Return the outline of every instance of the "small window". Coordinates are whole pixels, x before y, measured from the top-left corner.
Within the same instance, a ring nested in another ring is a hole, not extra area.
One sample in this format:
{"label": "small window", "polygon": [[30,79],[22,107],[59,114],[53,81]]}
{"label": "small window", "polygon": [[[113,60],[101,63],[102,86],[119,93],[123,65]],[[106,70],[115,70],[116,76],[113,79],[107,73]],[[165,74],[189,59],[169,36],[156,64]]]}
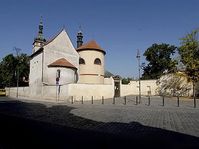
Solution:
{"label": "small window", "polygon": [[60,75],[61,71],[62,70],[58,69],[56,74],[56,78],[60,78]]}
{"label": "small window", "polygon": [[99,65],[101,65],[101,60],[98,58],[96,58],[94,62],[94,64]]}
{"label": "small window", "polygon": [[56,85],[59,85],[60,76],[61,70],[58,69],[56,73]]}
{"label": "small window", "polygon": [[79,59],[79,64],[85,64],[85,60],[82,58]]}

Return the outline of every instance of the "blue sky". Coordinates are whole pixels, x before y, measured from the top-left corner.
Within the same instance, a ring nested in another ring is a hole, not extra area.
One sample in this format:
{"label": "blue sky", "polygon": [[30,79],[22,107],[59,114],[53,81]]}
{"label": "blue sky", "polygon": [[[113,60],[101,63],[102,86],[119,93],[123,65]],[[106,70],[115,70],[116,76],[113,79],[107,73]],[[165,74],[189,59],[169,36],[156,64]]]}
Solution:
{"label": "blue sky", "polygon": [[[179,39],[192,30],[199,27],[199,0],[0,0],[0,59],[10,53],[14,53],[13,47],[21,48],[23,53],[31,54],[33,40],[37,34],[39,21],[42,14],[43,18],[44,30],[44,35],[46,39],[53,37],[64,25],[75,47],[76,45],[76,35],[79,30],[79,26],[81,26],[84,36],[84,43],[93,39],[107,52],[105,60],[106,60],[106,69],[116,74],[126,77],[138,77],[137,61],[136,57],[137,49],[140,49],[141,54],[154,43],[167,43],[179,46],[180,42]],[[143,63],[145,61],[143,55],[141,58]]]}

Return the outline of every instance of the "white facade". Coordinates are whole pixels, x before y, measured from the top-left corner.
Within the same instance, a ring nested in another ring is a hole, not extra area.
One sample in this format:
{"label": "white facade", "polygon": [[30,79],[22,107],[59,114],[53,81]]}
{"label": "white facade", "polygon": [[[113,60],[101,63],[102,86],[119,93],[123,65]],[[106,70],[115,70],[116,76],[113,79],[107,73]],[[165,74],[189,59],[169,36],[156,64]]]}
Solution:
{"label": "white facade", "polygon": [[[104,59],[105,55],[105,51],[102,49],[100,47],[95,41],[91,41],[77,48],[77,50],[80,56],[80,60],[79,79],[78,83],[93,84],[104,84],[104,70],[105,64]],[[82,60],[83,62],[83,63],[81,62]]]}
{"label": "white facade", "polygon": [[[144,95],[158,95],[157,91],[157,87],[158,87],[156,83],[158,81],[156,80],[142,80],[140,81],[141,87],[141,94]],[[130,83],[126,85],[122,84],[121,85],[121,96],[134,95],[139,95],[139,81],[130,81]]]}
{"label": "white facade", "polygon": [[[85,62],[85,64],[80,64],[80,69],[79,73],[80,73],[79,83],[96,84],[104,84],[104,54],[102,52],[96,51],[81,51],[79,52],[80,58],[83,58]],[[100,65],[98,64],[94,64],[95,59],[98,59],[96,58],[100,59],[101,63]]]}
{"label": "white facade", "polygon": [[[40,96],[44,94],[43,90],[43,86],[56,86],[57,84],[56,80],[57,70],[61,71],[60,72],[60,76],[59,83],[58,85],[62,85],[70,83],[74,83],[77,81],[79,65],[79,55],[76,51],[71,42],[65,30],[62,30],[56,37],[51,40],[47,42],[34,53],[32,54],[30,62],[30,69],[29,80],[30,92],[31,96]],[[62,63],[59,64],[54,67],[49,67],[49,65],[58,60],[60,59],[64,59],[68,62],[74,66],[74,68],[68,67],[67,66],[62,64]]]}
{"label": "white facade", "polygon": [[[58,70],[50,68],[49,69],[48,65],[59,59],[64,58],[72,64],[78,69],[79,67],[79,55],[76,51],[71,42],[65,30],[64,30],[55,38],[51,42],[44,46],[44,63],[43,72],[44,70],[43,82],[46,84],[53,84],[53,79],[55,85],[56,76],[55,78],[56,72]],[[61,78],[62,84],[73,83],[76,81],[72,79],[70,79],[75,77],[75,72],[69,68],[62,68],[61,75],[60,80]],[[64,74],[62,74],[63,71]]]}

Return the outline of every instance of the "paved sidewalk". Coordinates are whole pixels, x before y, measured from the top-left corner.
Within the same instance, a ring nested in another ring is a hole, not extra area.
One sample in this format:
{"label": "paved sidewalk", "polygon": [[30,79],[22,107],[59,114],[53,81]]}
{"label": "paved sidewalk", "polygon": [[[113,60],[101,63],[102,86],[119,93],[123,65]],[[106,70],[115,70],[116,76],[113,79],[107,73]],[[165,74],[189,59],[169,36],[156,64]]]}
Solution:
{"label": "paved sidewalk", "polygon": [[[177,107],[177,103],[175,98],[171,99],[172,98],[165,98],[164,105],[163,107],[162,97],[154,97],[151,99],[150,106],[148,104],[148,97],[142,97],[141,104],[136,105],[135,98],[134,96],[127,97],[126,105],[124,105],[124,98],[116,98],[114,105],[112,99],[105,99],[103,105],[101,100],[92,102],[90,101],[84,101],[83,105],[80,101],[75,101],[72,105],[70,101],[57,103],[53,102],[39,102],[43,104],[48,107],[51,107],[57,105],[66,105],[75,108],[70,111],[70,113],[80,117],[88,119],[99,122],[118,122],[125,123],[136,122],[140,123],[145,126],[155,127],[182,133],[199,137],[199,105],[195,108],[193,107],[193,103],[192,99],[180,99],[180,105],[181,106]],[[30,103],[39,103],[37,101],[21,100]],[[197,101],[198,103],[198,98]]]}
{"label": "paved sidewalk", "polygon": [[[108,144],[116,146],[118,145],[114,143],[118,138],[126,138],[124,143],[130,143],[138,145],[142,145],[142,142],[148,143],[152,148],[158,141],[161,145],[156,148],[163,147],[167,148],[173,145],[178,147],[191,148],[199,147],[199,107],[193,108],[191,100],[184,100],[185,104],[178,107],[174,104],[176,101],[169,99],[165,99],[165,106],[162,106],[161,98],[154,98],[151,102],[150,106],[147,105],[147,100],[142,100],[141,104],[135,105],[135,101],[133,97],[128,97],[126,106],[124,102],[123,98],[117,98],[115,104],[112,103],[112,99],[108,99],[103,102],[105,103],[101,105],[101,101],[95,101],[92,105],[90,101],[86,101],[83,103],[75,101],[72,105],[70,101],[57,103],[53,102],[39,102],[27,100],[16,101],[16,100],[0,97],[0,115],[2,119],[5,119],[5,125],[12,125],[7,128],[9,131],[17,122],[13,117],[24,119],[25,123],[21,122],[17,125],[23,130],[25,126],[29,136],[34,130],[38,134],[33,138],[37,140],[37,135],[43,135],[47,132],[52,130],[56,132],[55,128],[52,129],[51,126],[56,125],[67,127],[68,133],[61,135],[67,135],[68,139],[74,141],[79,139],[89,143],[89,139],[96,141],[96,134],[100,133],[98,143],[102,141],[105,145],[109,139],[110,142]],[[94,135],[89,132],[88,135],[88,139],[83,137],[75,138],[70,138],[70,134],[74,136],[78,135],[83,129],[84,134],[79,135],[87,136],[85,131],[89,131],[95,132]],[[59,134],[56,133],[56,135],[52,134],[47,136],[56,140],[59,145]],[[42,128],[49,128],[46,130],[42,131],[35,126],[42,125]],[[33,124],[36,122],[27,122],[27,120],[33,120],[42,124]],[[71,132],[69,128],[78,129],[78,134],[76,130]],[[42,122],[53,124],[53,125],[47,126]],[[9,134],[13,135],[12,130]],[[119,144],[123,146],[123,143]]]}
{"label": "paved sidewalk", "polygon": [[125,103],[124,98],[116,98],[114,103],[113,99],[104,100],[104,104],[101,104],[102,101],[94,101],[93,105],[90,101],[85,101],[82,105],[81,101],[73,103],[75,104],[68,103],[68,105],[75,107],[71,112],[74,115],[100,122],[120,122],[125,123],[136,122],[140,123],[145,126],[147,126],[164,129],[191,135],[199,137],[199,102],[197,98],[197,103],[198,107],[194,108],[193,103],[193,99],[180,99],[179,108],[177,102],[177,98],[164,98],[164,107],[163,104],[162,97],[152,97],[149,105],[148,101],[148,97],[142,97],[140,104],[136,104],[135,97],[127,97],[126,106]]}

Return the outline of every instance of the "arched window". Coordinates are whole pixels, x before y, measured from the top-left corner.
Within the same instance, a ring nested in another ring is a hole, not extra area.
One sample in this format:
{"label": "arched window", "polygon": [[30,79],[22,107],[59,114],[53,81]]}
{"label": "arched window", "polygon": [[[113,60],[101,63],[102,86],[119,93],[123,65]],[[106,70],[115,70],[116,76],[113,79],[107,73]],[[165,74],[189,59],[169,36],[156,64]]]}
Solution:
{"label": "arched window", "polygon": [[101,65],[101,60],[98,58],[96,58],[94,62],[94,64],[99,65]]}
{"label": "arched window", "polygon": [[79,59],[79,64],[85,64],[85,60],[82,58]]}
{"label": "arched window", "polygon": [[60,78],[60,75],[61,71],[62,70],[58,69],[56,74],[56,78]]}
{"label": "arched window", "polygon": [[61,70],[59,68],[56,73],[56,83],[58,86],[59,83]]}

